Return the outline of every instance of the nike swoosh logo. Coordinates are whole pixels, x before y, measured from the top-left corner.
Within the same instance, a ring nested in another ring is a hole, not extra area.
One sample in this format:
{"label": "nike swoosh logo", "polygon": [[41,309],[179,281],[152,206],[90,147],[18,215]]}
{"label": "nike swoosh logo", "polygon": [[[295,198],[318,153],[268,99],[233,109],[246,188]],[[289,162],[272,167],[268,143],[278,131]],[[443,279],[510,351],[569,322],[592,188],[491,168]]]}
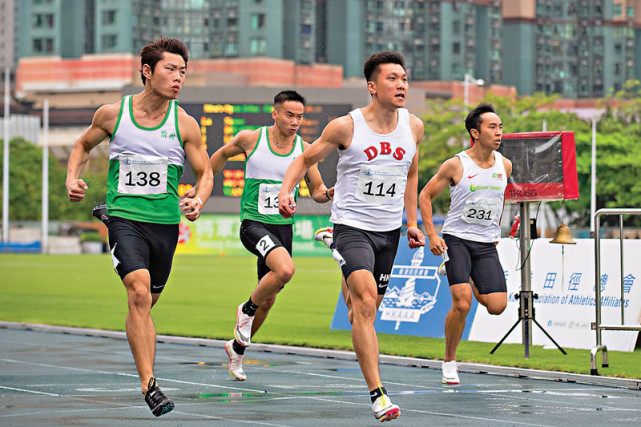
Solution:
{"label": "nike swoosh logo", "polygon": [[468,179],[471,179],[477,176],[478,175],[479,175],[478,173],[473,175],[468,175]]}

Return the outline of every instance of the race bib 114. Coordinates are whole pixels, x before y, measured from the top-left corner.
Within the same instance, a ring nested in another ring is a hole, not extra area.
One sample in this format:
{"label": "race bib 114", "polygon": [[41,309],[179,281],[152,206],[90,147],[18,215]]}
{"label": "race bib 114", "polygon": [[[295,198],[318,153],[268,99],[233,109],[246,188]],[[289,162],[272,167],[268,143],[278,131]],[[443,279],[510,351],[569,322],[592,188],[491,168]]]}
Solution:
{"label": "race bib 114", "polygon": [[362,165],[359,173],[355,197],[359,200],[369,203],[378,204],[391,204],[398,200],[403,198],[405,187],[406,173],[403,167],[386,167],[367,165]]}

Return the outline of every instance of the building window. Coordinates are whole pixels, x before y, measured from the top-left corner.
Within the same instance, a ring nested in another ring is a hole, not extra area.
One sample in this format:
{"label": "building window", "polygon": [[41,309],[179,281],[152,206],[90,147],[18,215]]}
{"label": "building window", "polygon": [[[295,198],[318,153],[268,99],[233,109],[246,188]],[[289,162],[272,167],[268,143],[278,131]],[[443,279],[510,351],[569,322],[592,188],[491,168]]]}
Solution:
{"label": "building window", "polygon": [[626,9],[626,16],[629,18],[634,18],[634,8],[631,6],[627,6]]}
{"label": "building window", "polygon": [[266,42],[264,38],[260,37],[261,38],[252,38],[250,41],[250,53],[253,55],[257,56],[261,56],[265,54],[266,48]]}
{"label": "building window", "polygon": [[47,38],[45,41],[45,52],[49,53],[53,53],[54,51],[54,40],[51,38]]}
{"label": "building window", "polygon": [[264,27],[265,23],[265,14],[253,14],[251,18],[252,25],[252,29],[259,29]]}
{"label": "building window", "polygon": [[35,39],[33,40],[32,49],[34,53],[38,53],[42,52],[43,48],[41,39]]}
{"label": "building window", "polygon": [[116,48],[117,44],[117,35],[103,35],[102,37],[102,41],[103,49],[108,50],[112,50]]}
{"label": "building window", "polygon": [[238,45],[236,41],[229,41],[226,46],[225,51],[225,55],[228,56],[237,56],[238,54]]}
{"label": "building window", "polygon": [[107,10],[102,12],[102,16],[101,21],[102,25],[111,25],[115,23],[116,19],[116,11],[114,10]]}
{"label": "building window", "polygon": [[622,14],[622,5],[620,4],[614,4],[613,15],[616,16],[621,16]]}

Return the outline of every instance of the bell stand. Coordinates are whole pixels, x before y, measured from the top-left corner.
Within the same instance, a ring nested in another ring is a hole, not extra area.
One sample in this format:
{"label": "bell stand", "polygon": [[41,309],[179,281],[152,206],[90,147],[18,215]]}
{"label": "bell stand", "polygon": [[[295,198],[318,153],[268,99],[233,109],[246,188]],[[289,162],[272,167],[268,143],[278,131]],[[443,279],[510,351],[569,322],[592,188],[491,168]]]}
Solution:
{"label": "bell stand", "polygon": [[522,262],[521,271],[521,291],[514,295],[519,298],[519,318],[503,337],[490,352],[492,355],[521,321],[522,323],[522,341],[525,348],[525,358],[529,360],[529,348],[532,344],[532,322],[537,325],[540,329],[565,356],[566,352],[535,319],[535,312],[533,304],[533,300],[538,298],[538,295],[533,293],[531,289],[531,269],[529,256],[531,241],[530,229],[529,206],[528,202],[521,201],[519,204],[521,221],[520,240],[520,253]]}

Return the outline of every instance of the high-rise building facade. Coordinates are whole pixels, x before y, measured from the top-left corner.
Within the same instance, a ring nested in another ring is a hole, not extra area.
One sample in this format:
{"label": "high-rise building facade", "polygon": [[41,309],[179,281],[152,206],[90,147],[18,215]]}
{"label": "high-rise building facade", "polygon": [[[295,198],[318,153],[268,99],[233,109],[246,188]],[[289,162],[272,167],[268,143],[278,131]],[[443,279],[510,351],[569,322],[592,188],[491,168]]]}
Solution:
{"label": "high-rise building facade", "polygon": [[501,76],[501,2],[482,0],[456,1],[450,0],[435,1],[319,0],[317,5],[317,54],[320,60],[343,65],[346,77],[361,77],[363,60],[376,51],[385,50],[395,50],[405,54],[408,72],[413,80],[463,80],[466,73],[491,83],[499,83]]}
{"label": "high-rise building facade", "polygon": [[634,9],[623,5],[633,2],[605,0],[521,0],[517,2],[503,1],[503,38],[504,42],[503,83],[517,86],[518,93],[530,95],[534,92],[557,93],[567,98],[600,97],[621,89],[626,80],[635,77],[635,65],[641,58],[635,60],[635,44]]}
{"label": "high-rise building facade", "polygon": [[641,79],[641,0],[19,0],[0,0],[0,20],[0,52],[5,63],[13,64],[21,57],[44,56],[78,58],[85,54],[122,53],[137,55],[146,42],[164,35],[185,40],[193,59],[262,57],[284,59],[305,65],[317,62],[342,65],[346,78],[361,78],[363,60],[378,50],[397,50],[405,55],[408,73],[413,80],[463,81],[467,74],[491,84],[514,85],[520,94],[557,93],[569,98],[600,97],[621,89],[628,78]]}

